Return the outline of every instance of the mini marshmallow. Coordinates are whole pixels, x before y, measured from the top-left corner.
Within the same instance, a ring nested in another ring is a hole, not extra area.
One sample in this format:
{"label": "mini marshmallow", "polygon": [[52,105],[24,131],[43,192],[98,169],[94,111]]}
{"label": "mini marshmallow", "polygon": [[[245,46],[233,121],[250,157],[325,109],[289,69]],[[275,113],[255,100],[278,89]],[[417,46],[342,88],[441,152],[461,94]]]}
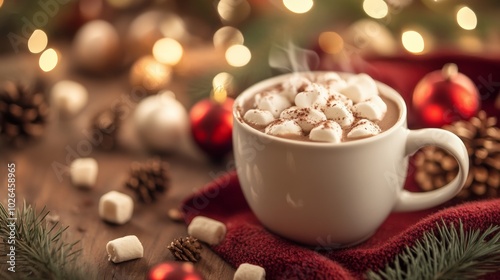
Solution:
{"label": "mini marshmallow", "polygon": [[381,130],[378,125],[368,120],[364,119],[363,119],[359,121],[358,121],[347,135],[348,138],[353,139],[362,138],[379,134]]}
{"label": "mini marshmallow", "polygon": [[277,93],[271,92],[267,92],[262,94],[256,99],[257,103],[257,109],[263,110],[271,112],[274,117],[277,118],[283,110],[291,106],[291,104],[286,97]]}
{"label": "mini marshmallow", "polygon": [[257,265],[253,265],[248,263],[243,263],[241,264],[240,264],[234,275],[234,276],[233,280],[265,280],[266,274],[265,269]]}
{"label": "mini marshmallow", "polygon": [[372,121],[378,121],[382,120],[387,110],[387,106],[379,96],[375,96],[375,97],[367,101],[362,102],[355,104],[352,108],[353,112],[360,118],[364,118],[368,119]]}
{"label": "mini marshmallow", "polygon": [[52,88],[51,91],[51,101],[55,108],[57,108],[60,113],[68,116],[77,114],[82,108],[86,105],[88,97],[88,92],[84,86],[76,82],[67,80],[57,82]]}
{"label": "mini marshmallow", "polygon": [[245,121],[251,124],[259,126],[266,126],[275,120],[274,116],[271,112],[258,109],[250,109],[245,113],[244,117],[243,117]]}
{"label": "mini marshmallow", "polygon": [[202,216],[196,216],[189,225],[187,230],[189,235],[190,235],[210,245],[216,245],[220,243],[224,239],[226,232],[226,228],[225,224],[210,218]]}
{"label": "mini marshmallow", "polygon": [[294,75],[287,80],[282,84],[283,88],[281,94],[286,97],[287,97],[290,102],[293,102],[297,93],[311,84],[311,81],[305,77],[301,75]]}
{"label": "mini marshmallow", "polygon": [[142,258],[143,256],[143,247],[139,239],[134,235],[129,235],[119,238],[118,238],[108,242],[106,246],[106,250],[108,255],[108,260],[114,263],[118,263],[135,259]]}
{"label": "mini marshmallow", "polygon": [[337,91],[346,87],[347,86],[347,82],[343,79],[336,73],[330,72],[329,72],[322,75],[319,75],[316,80],[317,83],[326,85],[327,89],[331,91]]}
{"label": "mini marshmallow", "polygon": [[123,224],[127,222],[131,219],[133,211],[134,205],[133,201],[131,197],[125,194],[115,191],[111,191],[101,196],[99,203],[99,214],[102,219],[106,221],[118,224]]}
{"label": "mini marshmallow", "polygon": [[354,117],[352,113],[348,107],[342,101],[338,100],[333,100],[327,104],[327,106],[324,111],[324,113],[327,119],[335,121],[343,127],[345,127],[349,126],[353,123],[354,119]]}
{"label": "mini marshmallow", "polygon": [[347,81],[348,85],[344,88],[339,91],[355,103],[362,102],[367,100],[377,95],[378,95],[378,90],[375,82],[369,75],[365,74],[359,74],[352,77]]}
{"label": "mini marshmallow", "polygon": [[308,132],[318,123],[326,120],[326,116],[320,111],[309,107],[303,108],[292,107],[285,110],[281,113],[280,118],[283,119],[288,120],[292,119],[301,127],[304,132]]}
{"label": "mini marshmallow", "polygon": [[73,185],[80,187],[89,188],[94,186],[95,184],[98,172],[98,164],[96,160],[92,158],[80,158],[73,161],[70,166],[70,175]]}
{"label": "mini marshmallow", "polygon": [[331,91],[329,97],[327,101],[326,107],[331,106],[331,103],[335,101],[341,101],[346,106],[349,108],[353,106],[353,101],[342,94],[336,91]]}
{"label": "mini marshmallow", "polygon": [[296,121],[292,120],[277,120],[270,124],[266,127],[265,132],[267,134],[278,136],[282,136],[303,135],[303,132],[301,127]]}
{"label": "mini marshmallow", "polygon": [[321,123],[312,129],[309,135],[309,139],[313,141],[323,142],[340,143],[342,140],[342,136],[343,132],[341,126],[337,123],[328,119],[327,121]]}
{"label": "mini marshmallow", "polygon": [[324,108],[327,102],[328,96],[329,98],[328,92],[326,89],[316,84],[312,84],[311,87],[306,88],[306,91],[300,92],[295,96],[295,102],[296,106],[304,108],[309,107],[316,109],[320,109]]}

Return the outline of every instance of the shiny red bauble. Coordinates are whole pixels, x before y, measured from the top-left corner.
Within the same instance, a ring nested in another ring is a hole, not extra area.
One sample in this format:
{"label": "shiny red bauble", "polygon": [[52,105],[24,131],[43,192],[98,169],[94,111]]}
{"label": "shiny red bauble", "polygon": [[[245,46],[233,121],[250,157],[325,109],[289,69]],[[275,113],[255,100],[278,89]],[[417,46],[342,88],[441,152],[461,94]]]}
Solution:
{"label": "shiny red bauble", "polygon": [[150,269],[147,275],[147,280],[204,280],[195,270],[191,263],[171,262],[165,262],[159,264],[155,266]]}
{"label": "shiny red bauble", "polygon": [[458,120],[465,120],[475,115],[480,106],[479,97],[479,93],[473,82],[466,76],[458,72],[458,67],[454,64],[446,64],[441,71],[434,71],[426,75],[417,85],[414,90],[412,103],[415,115],[423,127],[440,127]]}
{"label": "shiny red bauble", "polygon": [[220,160],[232,150],[232,130],[233,124],[232,109],[234,100],[230,98],[225,98],[225,100],[219,102],[212,99],[204,99],[194,105],[190,111],[191,132],[195,143],[208,155],[215,160]]}

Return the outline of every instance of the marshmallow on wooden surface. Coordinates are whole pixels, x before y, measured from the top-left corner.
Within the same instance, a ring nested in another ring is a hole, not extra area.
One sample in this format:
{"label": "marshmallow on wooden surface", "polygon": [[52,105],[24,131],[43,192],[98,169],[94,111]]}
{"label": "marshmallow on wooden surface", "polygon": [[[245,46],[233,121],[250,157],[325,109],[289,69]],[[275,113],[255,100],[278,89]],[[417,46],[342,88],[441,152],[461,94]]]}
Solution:
{"label": "marshmallow on wooden surface", "polygon": [[352,108],[353,112],[360,118],[364,118],[368,119],[372,121],[378,121],[382,120],[384,116],[387,111],[387,106],[383,100],[378,96],[376,96],[366,101],[355,104]]}
{"label": "marshmallow on wooden surface", "polygon": [[326,105],[329,95],[327,90],[318,86],[314,87],[317,84],[313,84],[309,87],[305,90],[307,91],[299,92],[295,97],[295,102],[296,106],[303,108],[310,107],[316,109],[322,109]]}
{"label": "marshmallow on wooden surface", "polygon": [[234,276],[233,280],[265,280],[266,274],[265,269],[257,265],[253,265],[248,263],[244,263],[239,266],[234,275]]}
{"label": "marshmallow on wooden surface", "polygon": [[67,80],[57,82],[52,88],[51,91],[51,99],[52,103],[57,109],[61,114],[69,116],[77,114],[82,108],[86,105],[88,97],[88,92],[84,86],[76,82]]}
{"label": "marshmallow on wooden surface", "polygon": [[78,187],[87,187],[85,188],[93,187],[95,184],[98,172],[98,164],[96,160],[92,158],[78,158],[73,161],[70,166],[70,174],[71,180],[74,185]]}
{"label": "marshmallow on wooden surface", "polygon": [[339,91],[355,103],[362,102],[367,100],[377,95],[378,95],[378,91],[377,86],[375,82],[369,75],[365,74],[359,74],[352,77],[347,81],[348,85],[344,88]]}
{"label": "marshmallow on wooden surface", "polygon": [[369,136],[373,136],[378,134],[382,131],[381,130],[378,125],[368,120],[364,119],[358,121],[347,135],[347,138],[353,139],[364,138]]}
{"label": "marshmallow on wooden surface", "polygon": [[296,121],[292,120],[277,120],[267,126],[264,133],[277,136],[292,136],[294,135],[299,136],[303,134],[302,128],[301,127]]}
{"label": "marshmallow on wooden surface", "polygon": [[191,222],[188,227],[188,234],[210,245],[216,245],[220,243],[224,239],[226,232],[226,226],[222,223],[213,219],[207,217],[201,216],[196,216]]}
{"label": "marshmallow on wooden surface", "polygon": [[115,191],[111,191],[101,196],[99,203],[99,214],[102,219],[106,221],[118,224],[123,224],[127,222],[131,219],[133,211],[134,204],[132,198],[125,194]]}
{"label": "marshmallow on wooden surface", "polygon": [[353,122],[355,118],[350,110],[345,104],[343,101],[337,100],[333,100],[326,105],[328,106],[324,109],[324,113],[327,119],[335,121],[343,127],[345,127],[350,126]]}
{"label": "marshmallow on wooden surface", "polygon": [[272,113],[268,111],[257,109],[249,109],[244,115],[244,120],[248,123],[259,126],[266,126],[275,120],[275,119]]}
{"label": "marshmallow on wooden surface", "polygon": [[327,121],[321,123],[312,129],[309,135],[309,139],[313,141],[321,142],[340,143],[342,140],[342,136],[343,132],[341,126],[337,123],[328,119]]}
{"label": "marshmallow on wooden surface", "polygon": [[129,235],[119,238],[118,238],[108,242],[106,246],[106,250],[108,254],[108,259],[114,263],[118,263],[143,257],[143,247],[139,239],[134,235]]}
{"label": "marshmallow on wooden surface", "polygon": [[276,119],[283,110],[291,106],[291,104],[287,98],[287,97],[275,92],[266,92],[257,97],[256,96],[257,106],[258,109],[265,110],[271,112]]}
{"label": "marshmallow on wooden surface", "polygon": [[326,120],[326,116],[320,111],[309,107],[303,108],[292,107],[285,110],[281,113],[280,118],[286,120],[293,120],[301,127],[303,131],[308,132],[317,124],[321,122]]}

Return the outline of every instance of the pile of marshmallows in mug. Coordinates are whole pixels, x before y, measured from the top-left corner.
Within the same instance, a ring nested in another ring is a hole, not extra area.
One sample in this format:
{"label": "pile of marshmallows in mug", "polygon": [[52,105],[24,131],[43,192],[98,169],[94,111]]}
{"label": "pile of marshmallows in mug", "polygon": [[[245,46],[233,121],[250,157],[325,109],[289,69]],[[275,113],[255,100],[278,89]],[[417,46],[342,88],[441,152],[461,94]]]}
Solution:
{"label": "pile of marshmallows in mug", "polygon": [[[312,81],[302,75],[297,74],[285,81],[280,89],[275,88],[259,93],[255,97],[254,107],[246,112],[243,117],[246,122],[258,127],[265,127],[265,133],[277,136],[299,136],[309,134],[309,139],[313,141],[338,143],[342,141],[343,133],[346,129],[348,139],[354,139],[363,138],[379,134],[381,131],[376,122],[382,120],[387,110],[387,104],[380,98],[375,81],[366,74],[358,74],[345,80],[335,73],[320,74]],[[357,116],[358,122],[354,122]],[[304,90],[299,92],[299,88]]]}
{"label": "pile of marshmallows in mug", "polygon": [[[131,220],[133,214],[134,206],[133,200],[129,195],[116,191],[111,191],[101,196],[99,203],[99,216],[104,220],[111,223],[121,225],[126,223]],[[115,263],[119,263],[143,257],[144,253],[143,245],[135,235],[128,235],[107,242],[106,249],[109,260]],[[217,245],[225,238],[226,230],[225,224],[210,218],[201,216],[197,216],[190,223],[187,230],[189,235],[194,237],[201,241],[211,245]],[[92,188],[96,182],[98,171],[98,164],[96,160],[92,158],[78,158],[73,161],[70,166],[70,176],[73,185],[83,188]],[[259,266],[247,263],[242,263],[237,269],[233,279],[238,280],[258,280],[265,279],[265,269]]]}

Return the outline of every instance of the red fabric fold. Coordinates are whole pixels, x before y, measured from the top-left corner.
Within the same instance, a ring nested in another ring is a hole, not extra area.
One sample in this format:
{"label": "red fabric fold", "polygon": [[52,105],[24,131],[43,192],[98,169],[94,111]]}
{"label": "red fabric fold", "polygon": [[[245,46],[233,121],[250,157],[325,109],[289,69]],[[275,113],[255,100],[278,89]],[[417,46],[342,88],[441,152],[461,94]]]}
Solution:
{"label": "red fabric fold", "polygon": [[[197,215],[207,216],[225,223],[227,227],[227,233],[223,242],[211,248],[230,264],[236,267],[246,262],[262,266],[266,269],[267,279],[359,279],[369,270],[379,270],[392,260],[408,246],[412,246],[427,231],[433,230],[439,225],[452,223],[457,226],[461,220],[465,229],[485,229],[492,225],[500,225],[500,199],[485,200],[454,205],[450,204],[438,208],[416,212],[391,214],[372,237],[362,244],[349,248],[337,250],[329,250],[326,246],[306,247],[280,237],[266,230],[258,221],[251,211],[242,194],[236,173],[232,171],[214,181],[184,201],[183,208],[187,224]],[[414,189],[413,180],[408,180],[407,189]],[[329,240],[319,240],[327,245]],[[493,276],[500,277],[500,272]]]}

